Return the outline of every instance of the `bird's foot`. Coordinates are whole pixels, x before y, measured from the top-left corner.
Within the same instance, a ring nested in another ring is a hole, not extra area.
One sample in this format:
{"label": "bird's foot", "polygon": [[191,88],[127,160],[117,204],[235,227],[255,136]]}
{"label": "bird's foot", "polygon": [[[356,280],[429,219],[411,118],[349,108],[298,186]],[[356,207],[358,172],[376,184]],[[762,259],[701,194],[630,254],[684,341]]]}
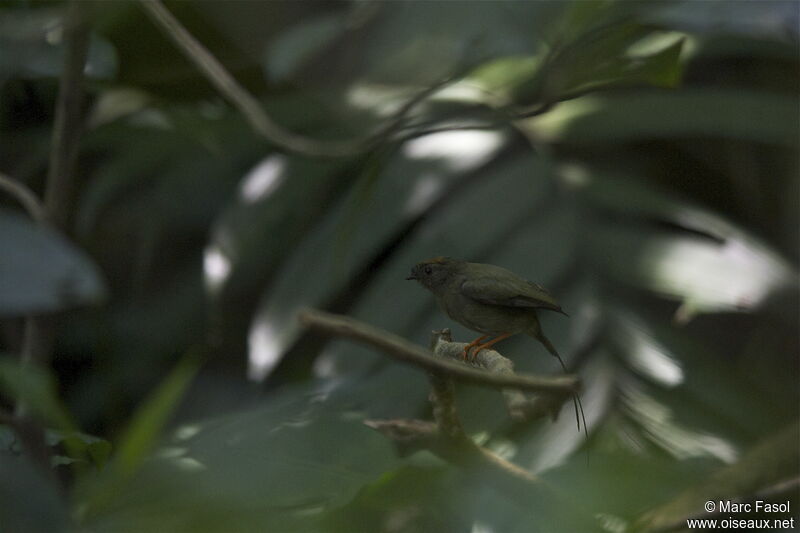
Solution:
{"label": "bird's foot", "polygon": [[[472,362],[475,362],[477,359],[478,353],[484,349],[492,348],[493,345],[511,336],[513,333],[505,333],[500,335],[488,342],[481,344],[476,343],[476,347],[472,353]],[[486,337],[482,337],[482,339]]]}
{"label": "bird's foot", "polygon": [[[488,337],[488,335],[484,335],[474,340],[465,346],[463,352],[462,357],[462,361],[468,361],[470,358],[470,350],[475,347],[479,345],[484,340]],[[473,355],[473,361],[477,354],[477,350]]]}

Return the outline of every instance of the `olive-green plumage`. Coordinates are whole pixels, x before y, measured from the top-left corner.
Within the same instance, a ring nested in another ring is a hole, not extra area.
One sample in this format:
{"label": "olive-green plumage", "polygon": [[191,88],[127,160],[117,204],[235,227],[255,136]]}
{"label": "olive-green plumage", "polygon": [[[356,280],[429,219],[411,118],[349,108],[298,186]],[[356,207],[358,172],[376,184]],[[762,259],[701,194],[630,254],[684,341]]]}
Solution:
{"label": "olive-green plumage", "polygon": [[[483,349],[489,348],[495,343],[515,334],[524,333],[537,339],[558,360],[566,373],[566,368],[556,349],[543,333],[537,315],[537,309],[544,309],[566,314],[555,299],[541,286],[525,279],[504,268],[488,264],[472,263],[447,257],[439,257],[416,264],[412,269],[409,280],[416,280],[433,293],[443,310],[454,320],[484,335],[465,346],[464,359],[470,355],[470,349],[474,348],[473,359]],[[578,429],[582,419],[586,430],[586,423],[580,398],[574,394],[573,399]],[[487,336],[495,337],[487,342],[483,342]]]}
{"label": "olive-green plumage", "polygon": [[[414,266],[408,279],[417,280],[434,294],[441,307],[452,319],[473,330],[492,337],[499,337],[494,342],[515,334],[525,333],[539,340],[550,353],[561,360],[554,347],[542,332],[537,315],[537,309],[544,309],[558,312],[566,315],[557,302],[544,288],[519,276],[504,268],[488,264],[473,263],[446,257],[439,257],[419,263]],[[478,350],[489,347],[493,342],[479,345],[479,340],[471,343],[470,347],[478,346]]]}

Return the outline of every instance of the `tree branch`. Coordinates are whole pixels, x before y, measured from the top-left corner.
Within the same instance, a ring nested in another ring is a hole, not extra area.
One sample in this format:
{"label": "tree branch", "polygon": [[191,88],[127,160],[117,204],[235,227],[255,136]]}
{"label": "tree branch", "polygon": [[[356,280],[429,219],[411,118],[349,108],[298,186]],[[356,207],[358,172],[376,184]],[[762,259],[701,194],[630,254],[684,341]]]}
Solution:
{"label": "tree branch", "polygon": [[544,513],[559,517],[569,509],[572,530],[586,530],[592,519],[581,513],[576,513],[574,504],[566,496],[537,476],[475,443],[465,432],[458,416],[454,394],[454,379],[494,388],[513,388],[568,395],[578,389],[578,381],[573,375],[553,378],[514,374],[511,362],[493,350],[482,350],[477,356],[474,364],[485,367],[489,372],[474,369],[461,362],[448,362],[447,358],[460,358],[465,344],[451,342],[449,331],[434,332],[431,341],[431,350],[427,350],[391,333],[348,317],[315,310],[305,310],[298,315],[299,321],[305,325],[329,334],[355,339],[377,348],[398,360],[416,365],[430,372],[432,388],[430,396],[435,422],[409,419],[379,420],[365,420],[364,424],[391,439],[402,457],[420,450],[428,450],[448,462],[461,468],[478,483],[490,483],[519,505],[528,508],[534,499],[543,502]]}
{"label": "tree branch", "polygon": [[[440,433],[449,438],[456,441],[467,437],[464,433],[463,427],[458,416],[455,398],[455,385],[452,378],[443,370],[434,370],[430,372],[431,390],[429,397],[433,407],[432,412]],[[431,340],[431,350],[435,353],[436,348],[439,344],[443,335],[449,335],[449,330],[440,332],[433,332]]]}
{"label": "tree branch", "polygon": [[466,468],[477,467],[486,469],[516,483],[526,485],[528,489],[532,484],[542,484],[542,480],[533,474],[500,457],[488,450],[477,445],[465,435],[455,440],[450,437],[444,436],[435,423],[426,421],[409,419],[377,420],[364,420],[365,425],[378,431],[397,444],[402,456],[420,450],[429,450],[447,462]]}
{"label": "tree branch", "polygon": [[[558,391],[546,391],[546,394],[536,396],[531,398],[518,389],[514,388],[503,388],[502,390],[510,417],[518,422],[528,422],[547,415],[555,419],[564,403],[570,398],[572,393],[568,390]],[[515,376],[513,362],[496,351],[485,349],[478,353],[473,362],[474,365],[484,368],[488,373],[506,376]],[[433,356],[461,361],[467,343],[452,342],[449,328],[441,331],[434,332],[434,339],[432,343]]]}
{"label": "tree branch", "polygon": [[184,54],[205,76],[209,81],[244,117],[256,133],[273,143],[286,149],[309,156],[340,157],[356,155],[365,151],[380,140],[389,136],[401,126],[407,114],[419,103],[458,77],[453,75],[425,89],[405,103],[386,124],[364,138],[341,141],[321,141],[298,135],[284,128],[271,119],[264,110],[259,101],[242,86],[210,51],[191,34],[160,0],[139,0],[140,4],[150,17]]}
{"label": "tree branch", "polygon": [[59,89],[56,105],[49,166],[45,192],[45,216],[57,228],[64,230],[70,211],[73,174],[83,122],[82,102],[83,98],[83,76],[89,45],[89,28],[84,16],[82,3],[78,0],[73,0],[69,4],[64,24],[64,37],[66,45],[66,55],[59,83]]}
{"label": "tree branch", "polygon": [[6,192],[16,200],[37,223],[45,223],[45,218],[44,209],[36,195],[25,185],[21,182],[1,172],[0,173],[0,188]]}
{"label": "tree branch", "polygon": [[[66,47],[66,54],[60,78],[51,143],[50,157],[42,218],[61,231],[66,228],[70,211],[73,173],[82,126],[83,73],[89,48],[89,27],[83,15],[83,7],[80,0],[72,0],[68,6],[64,21],[64,39]],[[26,320],[21,357],[22,364],[37,365],[46,365],[51,356],[54,339],[54,329],[53,316],[29,316]],[[18,432],[27,452],[46,474],[51,473],[49,452],[44,437],[44,431],[30,416],[24,402],[18,401],[15,408]]]}
{"label": "tree branch", "polygon": [[[410,342],[405,339],[387,331],[356,320],[352,318],[316,310],[306,310],[298,313],[298,319],[303,325],[329,334],[351,338],[372,346],[397,359],[429,370],[446,372],[452,378],[482,386],[497,388],[512,388],[542,392],[553,392],[576,393],[579,388],[578,379],[574,376],[545,377],[532,375],[506,375],[489,373],[472,368],[465,363],[449,362],[441,358],[432,357],[432,352]],[[482,351],[479,355],[479,360],[487,355]]]}

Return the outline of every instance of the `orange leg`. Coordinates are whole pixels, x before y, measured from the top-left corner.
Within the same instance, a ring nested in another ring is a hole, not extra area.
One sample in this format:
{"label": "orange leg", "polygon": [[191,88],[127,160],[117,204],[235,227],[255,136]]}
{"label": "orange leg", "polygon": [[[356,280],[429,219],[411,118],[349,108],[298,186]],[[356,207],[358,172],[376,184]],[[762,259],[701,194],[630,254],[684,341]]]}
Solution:
{"label": "orange leg", "polygon": [[506,333],[500,335],[488,342],[483,344],[477,345],[472,355],[473,361],[476,359],[479,352],[484,349],[492,347],[495,343],[499,342],[511,336],[513,333]]}
{"label": "orange leg", "polygon": [[464,360],[468,359],[469,354],[469,350],[478,345],[490,335],[483,335],[473,341],[464,347],[464,352],[462,358]]}

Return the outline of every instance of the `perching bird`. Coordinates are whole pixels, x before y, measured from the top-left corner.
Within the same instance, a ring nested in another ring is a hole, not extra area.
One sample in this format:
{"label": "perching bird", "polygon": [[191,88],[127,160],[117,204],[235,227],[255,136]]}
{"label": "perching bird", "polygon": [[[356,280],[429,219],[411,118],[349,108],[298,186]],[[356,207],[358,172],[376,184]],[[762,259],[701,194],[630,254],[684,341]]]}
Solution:
{"label": "perching bird", "polygon": [[[545,309],[567,315],[553,297],[541,286],[525,279],[504,268],[488,264],[472,263],[447,257],[438,257],[419,263],[413,267],[408,280],[416,280],[432,292],[447,315],[468,328],[484,334],[464,347],[464,359],[468,358],[473,347],[472,359],[476,358],[479,352],[515,334],[524,333],[537,339],[560,363],[566,373],[566,366],[555,348],[542,331],[537,315],[537,309]],[[580,400],[573,397],[577,417]],[[489,337],[494,337],[487,342],[483,342]],[[580,418],[577,426],[580,430]]]}
{"label": "perching bird", "polygon": [[[447,315],[468,328],[484,334],[465,347],[464,358],[468,356],[470,350],[474,348],[473,359],[482,349],[489,348],[498,342],[516,334],[525,333],[539,340],[552,355],[559,359],[563,368],[563,362],[552,344],[542,332],[537,315],[537,309],[547,309],[566,315],[557,302],[543,287],[522,278],[504,268],[488,264],[472,263],[447,257],[438,257],[415,265],[407,279],[418,281],[435,295],[438,302]],[[489,336],[494,338],[484,343]]]}

